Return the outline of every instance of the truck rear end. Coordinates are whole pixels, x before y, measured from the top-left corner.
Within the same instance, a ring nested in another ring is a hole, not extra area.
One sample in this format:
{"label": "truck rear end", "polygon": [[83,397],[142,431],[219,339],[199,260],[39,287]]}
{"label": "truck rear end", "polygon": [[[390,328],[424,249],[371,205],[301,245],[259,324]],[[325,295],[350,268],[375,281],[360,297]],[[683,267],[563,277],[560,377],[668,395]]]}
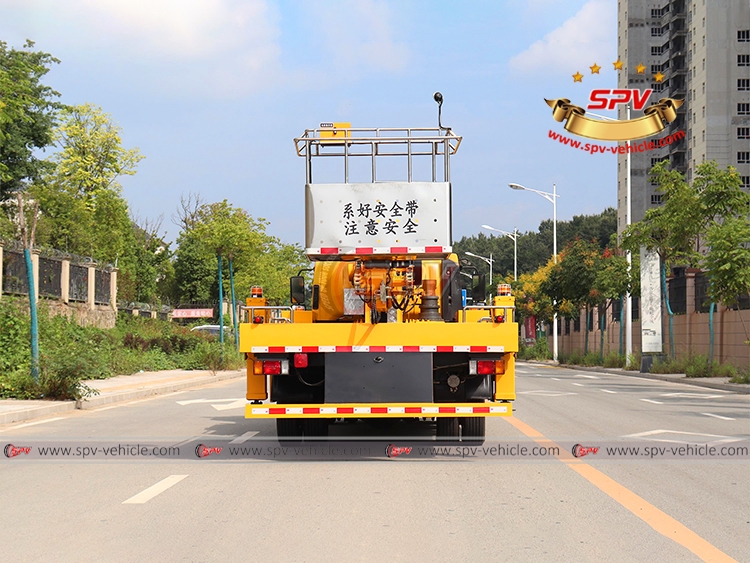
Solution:
{"label": "truck rear end", "polygon": [[[515,391],[514,365],[518,339],[514,302],[509,286],[501,285],[493,299],[484,300],[484,278],[462,265],[452,250],[450,160],[462,141],[448,128],[396,129],[355,129],[346,124],[326,124],[295,139],[298,154],[306,160],[306,254],[315,263],[310,299],[306,299],[304,277],[290,279],[291,306],[270,306],[260,294],[247,299],[240,331],[240,350],[248,356],[246,418],[276,418],[279,439],[319,439],[328,434],[329,425],[341,419],[416,418],[435,422],[438,438],[483,441],[486,417],[511,415]],[[336,157],[343,161],[343,183],[313,183],[313,158],[324,156]],[[377,163],[394,156],[407,163],[405,181],[377,181]],[[350,182],[349,165],[355,159],[369,163],[370,182]],[[414,162],[421,159],[431,164],[426,181],[414,181]],[[461,275],[472,278],[474,303],[468,305]]]}

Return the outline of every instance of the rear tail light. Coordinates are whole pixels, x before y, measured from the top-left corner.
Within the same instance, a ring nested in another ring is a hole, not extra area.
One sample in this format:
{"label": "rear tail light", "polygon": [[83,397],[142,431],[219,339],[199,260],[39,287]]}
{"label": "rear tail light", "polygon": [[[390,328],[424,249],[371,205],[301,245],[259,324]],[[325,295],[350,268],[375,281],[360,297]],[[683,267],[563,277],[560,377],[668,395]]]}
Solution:
{"label": "rear tail light", "polygon": [[495,362],[491,360],[478,360],[477,363],[477,374],[482,375],[495,374]]}
{"label": "rear tail light", "polygon": [[256,375],[263,375],[263,362],[261,361],[254,361],[253,364],[253,374]]}
{"label": "rear tail light", "polygon": [[505,372],[505,364],[504,360],[469,360],[469,375],[503,375]]}
{"label": "rear tail light", "polygon": [[294,368],[304,368],[308,367],[308,357],[307,353],[294,353]]}
{"label": "rear tail light", "polygon": [[289,372],[289,364],[288,360],[266,360],[262,362],[263,366],[262,370],[264,375],[287,375]]}

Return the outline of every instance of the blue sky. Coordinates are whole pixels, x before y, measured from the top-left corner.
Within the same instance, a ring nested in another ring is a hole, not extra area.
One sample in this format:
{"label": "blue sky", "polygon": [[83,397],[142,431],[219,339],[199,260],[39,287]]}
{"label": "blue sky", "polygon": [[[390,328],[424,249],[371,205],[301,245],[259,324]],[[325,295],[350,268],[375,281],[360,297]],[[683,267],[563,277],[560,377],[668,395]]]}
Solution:
{"label": "blue sky", "polygon": [[[269,231],[286,242],[304,243],[304,161],[294,153],[292,139],[323,121],[350,121],[354,127],[435,126],[437,117],[432,95],[437,89],[444,94],[443,121],[464,139],[452,163],[454,239],[478,233],[483,223],[505,230],[535,230],[541,220],[551,217],[553,206],[536,194],[509,190],[508,181],[547,192],[557,183],[559,220],[616,206],[616,156],[579,152],[548,138],[549,130],[564,132],[543,99],[566,97],[584,106],[591,88],[616,88],[612,62],[617,59],[616,0],[397,1],[373,0],[127,0],[0,0],[0,38],[19,49],[27,37],[62,61],[46,78],[68,104],[89,102],[101,106],[122,128],[125,147],[137,146],[145,156],[135,176],[121,180],[133,214],[154,219],[161,215],[170,240],[179,232],[171,220],[182,193],[197,192],[208,202],[224,199],[270,221]],[[584,73],[583,83],[574,83],[571,74]],[[593,76],[588,67],[596,63],[603,69]]]}

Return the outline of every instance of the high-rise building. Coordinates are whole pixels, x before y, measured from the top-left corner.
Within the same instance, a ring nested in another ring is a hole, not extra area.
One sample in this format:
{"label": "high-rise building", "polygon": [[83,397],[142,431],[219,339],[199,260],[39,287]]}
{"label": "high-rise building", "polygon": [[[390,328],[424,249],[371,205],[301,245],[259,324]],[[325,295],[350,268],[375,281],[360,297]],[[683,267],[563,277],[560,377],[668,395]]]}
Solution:
{"label": "high-rise building", "polygon": [[[696,167],[705,161],[715,160],[721,168],[731,165],[738,169],[745,189],[750,190],[750,0],[618,0],[618,55],[623,64],[618,81],[618,88],[653,89],[650,101],[668,97],[685,100],[676,118],[657,138],[670,143],[654,150],[631,154],[631,222],[638,222],[648,209],[661,204],[661,196],[647,178],[651,167],[661,159],[669,159],[671,167],[685,173],[689,182],[694,176]],[[618,234],[626,227],[627,191],[627,155],[618,155]],[[626,119],[626,108],[620,107],[619,119]],[[630,114],[633,119],[644,114],[634,111]]]}

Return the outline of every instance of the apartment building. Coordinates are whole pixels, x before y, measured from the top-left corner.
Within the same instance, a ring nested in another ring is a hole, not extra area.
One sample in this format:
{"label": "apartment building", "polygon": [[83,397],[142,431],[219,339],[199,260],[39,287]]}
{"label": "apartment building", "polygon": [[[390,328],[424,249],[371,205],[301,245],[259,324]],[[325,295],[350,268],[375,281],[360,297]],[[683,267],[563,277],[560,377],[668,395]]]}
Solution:
{"label": "apartment building", "polygon": [[[686,100],[678,112],[678,116],[658,137],[662,138],[684,132],[684,137],[659,149],[630,155],[632,207],[632,223],[641,220],[648,209],[661,204],[661,196],[649,181],[648,174],[652,166],[660,160],[668,158],[672,167],[686,174],[688,180],[693,178],[697,166],[707,160],[716,160],[721,167],[731,165],[738,169],[745,189],[750,190],[750,0],[618,0],[618,55],[623,64],[618,81],[618,88],[652,89],[651,103],[665,97]],[[627,191],[627,155],[618,155],[618,233],[626,227]],[[620,108],[619,119],[626,119],[626,108]],[[633,111],[630,118],[640,117],[644,113]]]}

